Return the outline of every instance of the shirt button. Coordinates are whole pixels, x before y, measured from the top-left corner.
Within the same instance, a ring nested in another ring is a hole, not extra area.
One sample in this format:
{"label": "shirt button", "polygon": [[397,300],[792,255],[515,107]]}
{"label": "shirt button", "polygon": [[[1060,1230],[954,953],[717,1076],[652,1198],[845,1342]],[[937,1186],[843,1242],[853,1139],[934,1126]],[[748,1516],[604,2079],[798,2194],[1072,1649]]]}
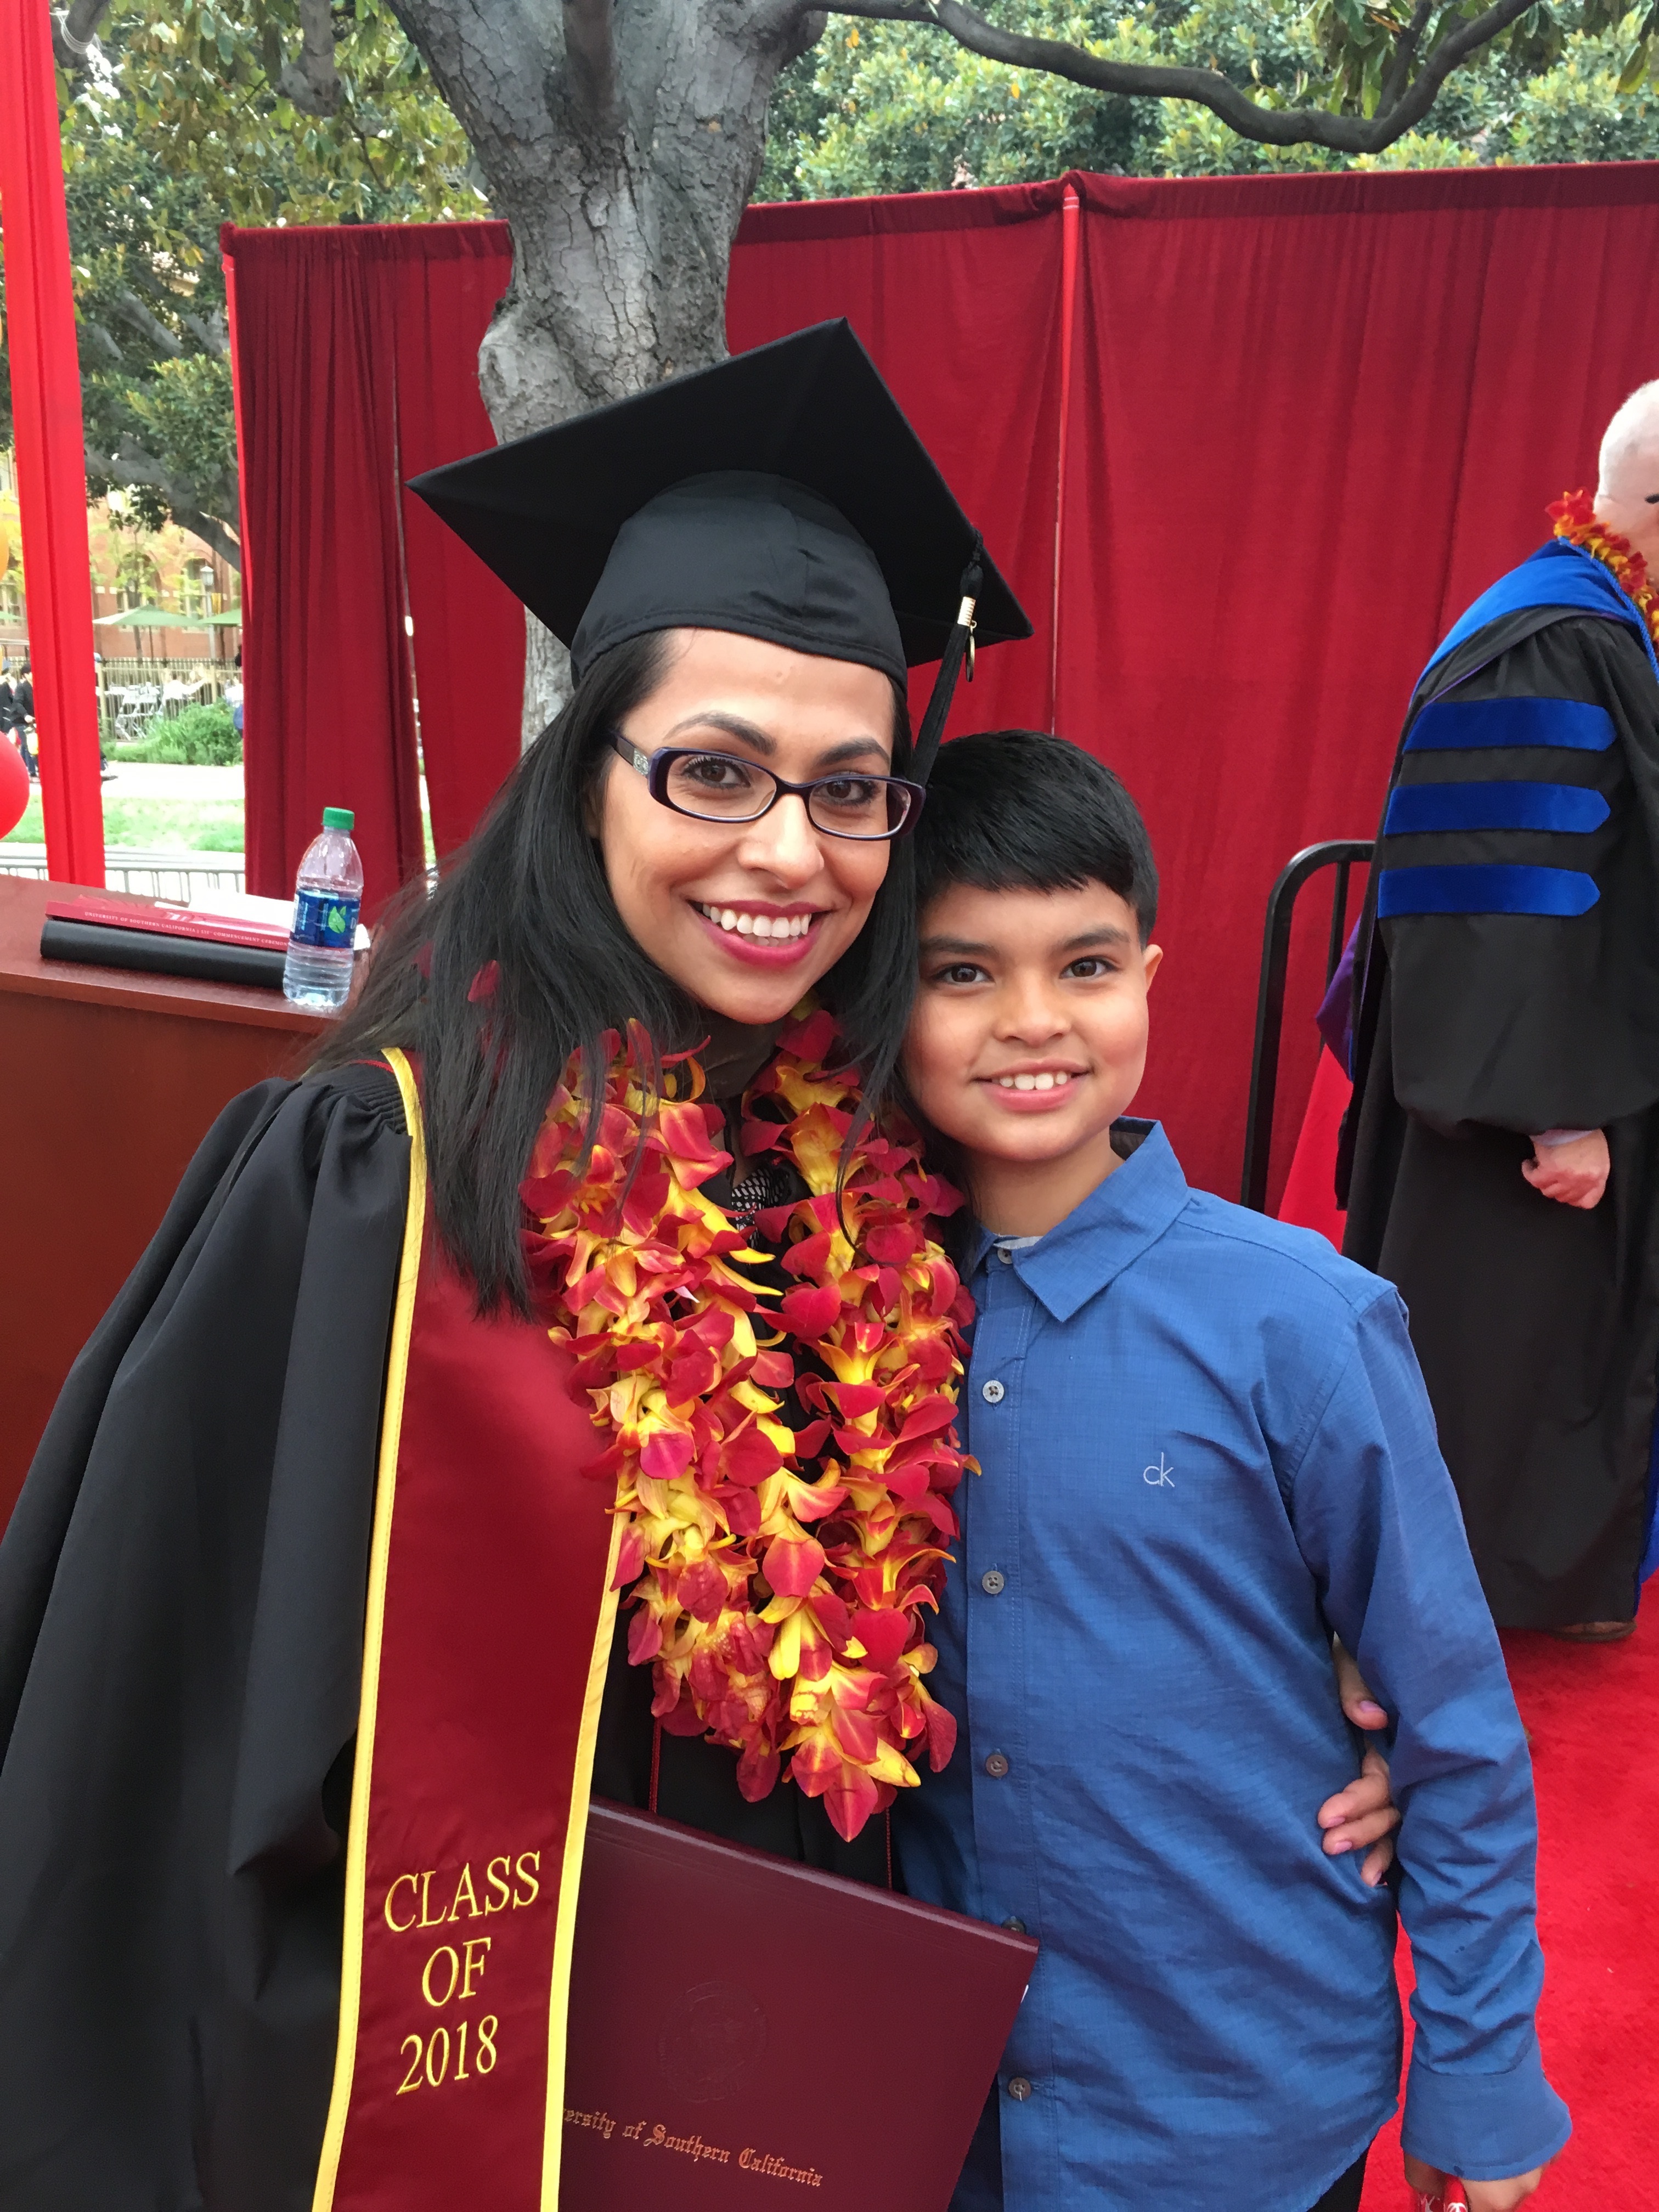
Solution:
{"label": "shirt button", "polygon": [[999,1259],[1005,1266],[1012,1264],[1012,1255],[1011,1249],[1006,1246],[999,1246],[997,1249]]}
{"label": "shirt button", "polygon": [[1001,1778],[1006,1776],[1010,1770],[1010,1762],[1006,1755],[1000,1752],[994,1752],[985,1758],[984,1765],[986,1772],[994,1778]]}
{"label": "shirt button", "polygon": [[1024,2101],[1029,2099],[1032,2093],[1032,2083],[1028,2078],[1022,2076],[1011,2077],[1007,2086],[1009,2096],[1017,2101]]}
{"label": "shirt button", "polygon": [[1027,1931],[1027,1926],[1024,1920],[1017,1916],[1010,1916],[1000,1923],[1005,1931],[1018,1936],[1024,1936]]}
{"label": "shirt button", "polygon": [[994,1595],[1001,1593],[1006,1586],[1006,1577],[1000,1571],[994,1568],[986,1571],[981,1577],[981,1587],[986,1594]]}
{"label": "shirt button", "polygon": [[981,1396],[986,1402],[994,1405],[1001,1402],[1006,1395],[1005,1386],[1001,1381],[993,1378],[986,1382],[981,1387]]}

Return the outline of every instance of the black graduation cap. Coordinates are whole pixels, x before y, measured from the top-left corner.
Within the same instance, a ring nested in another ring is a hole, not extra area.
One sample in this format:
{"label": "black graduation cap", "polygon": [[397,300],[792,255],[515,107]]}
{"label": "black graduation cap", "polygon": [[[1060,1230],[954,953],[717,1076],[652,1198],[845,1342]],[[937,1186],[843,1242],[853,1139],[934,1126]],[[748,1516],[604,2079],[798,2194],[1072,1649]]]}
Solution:
{"label": "black graduation cap", "polygon": [[912,770],[924,775],[936,745],[965,647],[1030,636],[1032,626],[849,325],[834,319],[411,480],[414,489],[556,635],[570,647],[578,676],[600,653],[633,635],[674,626],[722,629],[880,668],[902,681],[906,665],[944,659]]}

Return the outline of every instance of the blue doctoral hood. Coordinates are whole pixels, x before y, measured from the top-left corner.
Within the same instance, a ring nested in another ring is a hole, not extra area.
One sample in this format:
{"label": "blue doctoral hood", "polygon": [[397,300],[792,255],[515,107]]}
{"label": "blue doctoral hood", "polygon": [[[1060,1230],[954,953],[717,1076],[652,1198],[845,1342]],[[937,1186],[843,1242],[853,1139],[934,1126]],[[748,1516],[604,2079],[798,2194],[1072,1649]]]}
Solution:
{"label": "blue doctoral hood", "polygon": [[1626,624],[1640,636],[1657,679],[1659,663],[1643,614],[1603,563],[1567,539],[1552,538],[1480,596],[1453,625],[1424,667],[1425,677],[1449,653],[1480,629],[1505,616],[1530,608],[1549,606],[1582,611]]}

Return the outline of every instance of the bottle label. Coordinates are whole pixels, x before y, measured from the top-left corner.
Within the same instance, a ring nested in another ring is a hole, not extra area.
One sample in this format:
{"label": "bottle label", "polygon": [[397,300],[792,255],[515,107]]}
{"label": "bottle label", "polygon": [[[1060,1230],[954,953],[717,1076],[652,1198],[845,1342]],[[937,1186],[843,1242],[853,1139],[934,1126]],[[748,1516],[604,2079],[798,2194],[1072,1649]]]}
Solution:
{"label": "bottle label", "polygon": [[355,896],[336,895],[303,887],[296,891],[290,942],[335,951],[352,951],[361,900]]}

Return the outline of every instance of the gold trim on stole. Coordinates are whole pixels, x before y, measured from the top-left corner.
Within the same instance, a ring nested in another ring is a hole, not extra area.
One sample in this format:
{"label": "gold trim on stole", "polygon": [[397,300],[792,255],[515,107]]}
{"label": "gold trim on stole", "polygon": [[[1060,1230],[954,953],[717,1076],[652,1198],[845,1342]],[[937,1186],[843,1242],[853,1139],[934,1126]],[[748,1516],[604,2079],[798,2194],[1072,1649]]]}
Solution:
{"label": "gold trim on stole", "polygon": [[352,2088],[359,2021],[369,1808],[382,1638],[396,1481],[412,1322],[422,1252],[426,1208],[427,1170],[421,1106],[414,1075],[403,1052],[390,1048],[383,1054],[398,1085],[410,1139],[409,1198],[388,1358],[370,1559],[360,1710],[348,1835],[339,2026],[334,2078],[312,2212],[331,2212]]}
{"label": "gold trim on stole", "polygon": [[614,1515],[579,1736],[568,1820],[561,1868],[550,2000],[547,2108],[544,2146],[541,2212],[557,2212],[562,2155],[568,2001],[575,1923],[601,1704],[608,1669],[619,1597],[614,1584],[624,1523],[623,1515]]}

